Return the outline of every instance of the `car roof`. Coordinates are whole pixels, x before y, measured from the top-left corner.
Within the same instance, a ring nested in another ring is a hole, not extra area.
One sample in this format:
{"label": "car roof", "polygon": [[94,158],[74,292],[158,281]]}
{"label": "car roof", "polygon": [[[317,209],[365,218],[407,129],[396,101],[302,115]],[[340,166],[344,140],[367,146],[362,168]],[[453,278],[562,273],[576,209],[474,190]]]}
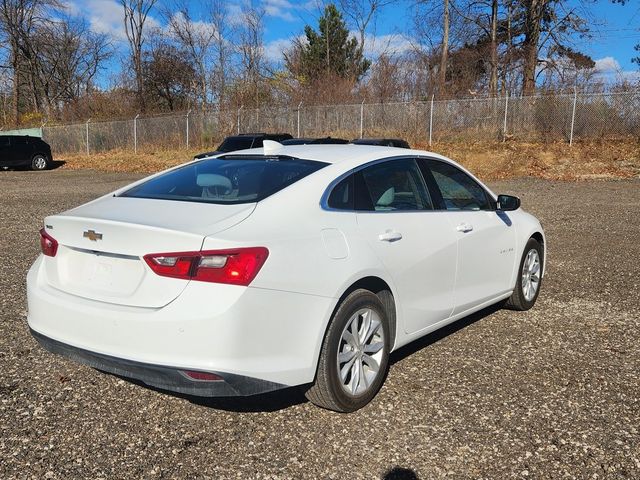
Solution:
{"label": "car roof", "polygon": [[[441,155],[427,151],[393,147],[351,144],[306,144],[304,145],[283,145],[275,150],[268,151],[267,155],[280,156],[285,156],[334,164],[349,162],[355,165],[389,157],[426,156],[448,160]],[[265,155],[264,147],[256,148],[224,153],[225,157],[248,155]]]}

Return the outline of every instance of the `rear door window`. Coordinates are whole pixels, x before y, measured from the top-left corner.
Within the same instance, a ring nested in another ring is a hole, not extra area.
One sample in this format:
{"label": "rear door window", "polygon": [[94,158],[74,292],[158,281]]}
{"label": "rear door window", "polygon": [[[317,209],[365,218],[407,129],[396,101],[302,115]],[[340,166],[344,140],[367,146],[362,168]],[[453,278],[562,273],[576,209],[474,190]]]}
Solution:
{"label": "rear door window", "polygon": [[420,171],[414,159],[398,159],[376,164],[361,170],[362,177],[374,211],[400,211],[423,210],[432,210],[433,206],[427,188]]}
{"label": "rear door window", "polygon": [[160,199],[225,204],[236,204],[257,202],[285,188],[325,166],[326,163],[287,157],[278,159],[256,156],[219,159],[210,159],[192,163],[153,178],[121,194],[125,197]]}

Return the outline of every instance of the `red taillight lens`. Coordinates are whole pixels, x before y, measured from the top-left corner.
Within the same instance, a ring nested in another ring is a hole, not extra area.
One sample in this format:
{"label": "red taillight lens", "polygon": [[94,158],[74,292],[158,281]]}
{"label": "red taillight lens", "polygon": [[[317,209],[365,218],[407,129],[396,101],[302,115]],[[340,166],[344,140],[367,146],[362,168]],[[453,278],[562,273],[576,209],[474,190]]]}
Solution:
{"label": "red taillight lens", "polygon": [[58,242],[46,232],[44,228],[40,230],[40,244],[42,253],[47,256],[55,257],[58,247]]}
{"label": "red taillight lens", "polygon": [[207,372],[195,371],[183,370],[185,371],[179,371],[188,378],[192,380],[201,381],[223,381],[223,378],[218,375],[211,373]]}
{"label": "red taillight lens", "polygon": [[144,256],[145,261],[157,275],[208,282],[231,284],[246,286],[252,282],[268,257],[268,250],[263,247],[252,247],[227,250],[151,254]]}

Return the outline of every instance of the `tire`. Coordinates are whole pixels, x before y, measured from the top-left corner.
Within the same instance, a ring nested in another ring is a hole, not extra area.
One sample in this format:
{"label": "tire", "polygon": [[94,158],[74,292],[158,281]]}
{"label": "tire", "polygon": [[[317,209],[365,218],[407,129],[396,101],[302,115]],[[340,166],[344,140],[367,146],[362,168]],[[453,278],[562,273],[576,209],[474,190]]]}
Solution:
{"label": "tire", "polygon": [[31,169],[34,170],[45,170],[49,167],[49,162],[46,156],[40,154],[36,154],[32,159],[31,164]]}
{"label": "tire", "polygon": [[534,238],[530,238],[525,247],[518,271],[516,287],[511,296],[505,303],[505,307],[513,310],[524,311],[528,310],[533,307],[539,294],[542,283],[542,274],[544,262],[543,253],[543,249],[539,242]]}
{"label": "tire", "polygon": [[[324,339],[319,359],[316,377],[314,382],[306,393],[306,397],[317,406],[339,412],[352,412],[365,406],[373,399],[383,384],[387,374],[391,339],[389,321],[383,305],[379,297],[368,290],[358,289],[347,296],[339,306],[333,316]],[[351,332],[359,332],[355,337]],[[339,352],[342,358],[338,359]]]}

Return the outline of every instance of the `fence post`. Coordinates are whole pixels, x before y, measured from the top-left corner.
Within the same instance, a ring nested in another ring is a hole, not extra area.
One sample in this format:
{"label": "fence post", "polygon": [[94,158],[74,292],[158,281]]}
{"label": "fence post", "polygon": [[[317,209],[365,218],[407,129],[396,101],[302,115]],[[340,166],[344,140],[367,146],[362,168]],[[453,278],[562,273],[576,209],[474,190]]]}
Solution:
{"label": "fence post", "polygon": [[138,145],[137,138],[137,121],[140,115],[139,113],[135,116],[134,121],[134,154],[137,154],[137,143]]}
{"label": "fence post", "polygon": [[432,94],[432,96],[430,104],[430,109],[429,130],[429,146],[433,145],[432,144],[432,140],[433,122],[433,116],[434,98],[435,94]]}
{"label": "fence post", "polygon": [[241,120],[240,121],[241,116],[241,112],[243,108],[243,105],[242,105],[238,108],[237,113],[237,132],[238,136],[240,134],[240,130]]}
{"label": "fence post", "polygon": [[186,148],[189,149],[189,118],[191,111],[192,110],[189,110],[186,115]]}
{"label": "fence post", "polygon": [[575,118],[577,99],[577,90],[574,86],[574,98],[572,112],[571,125],[570,134],[569,145],[571,148],[572,144],[574,131]]}
{"label": "fence post", "polygon": [[300,110],[303,102],[302,101],[298,104],[297,113],[297,138],[300,138],[301,125],[300,124]]}
{"label": "fence post", "polygon": [[86,122],[86,152],[88,157],[90,154],[89,134],[89,124],[91,120],[90,117]]}
{"label": "fence post", "polygon": [[364,124],[364,99],[361,104],[360,115],[360,138],[363,138]]}
{"label": "fence post", "polygon": [[48,123],[48,119],[45,119],[43,123],[42,123],[40,128],[41,132],[41,138],[44,139],[44,128],[47,123]]}
{"label": "fence post", "polygon": [[503,124],[503,143],[506,142],[507,128],[507,121],[508,109],[509,93],[507,90],[505,97],[505,106]]}

